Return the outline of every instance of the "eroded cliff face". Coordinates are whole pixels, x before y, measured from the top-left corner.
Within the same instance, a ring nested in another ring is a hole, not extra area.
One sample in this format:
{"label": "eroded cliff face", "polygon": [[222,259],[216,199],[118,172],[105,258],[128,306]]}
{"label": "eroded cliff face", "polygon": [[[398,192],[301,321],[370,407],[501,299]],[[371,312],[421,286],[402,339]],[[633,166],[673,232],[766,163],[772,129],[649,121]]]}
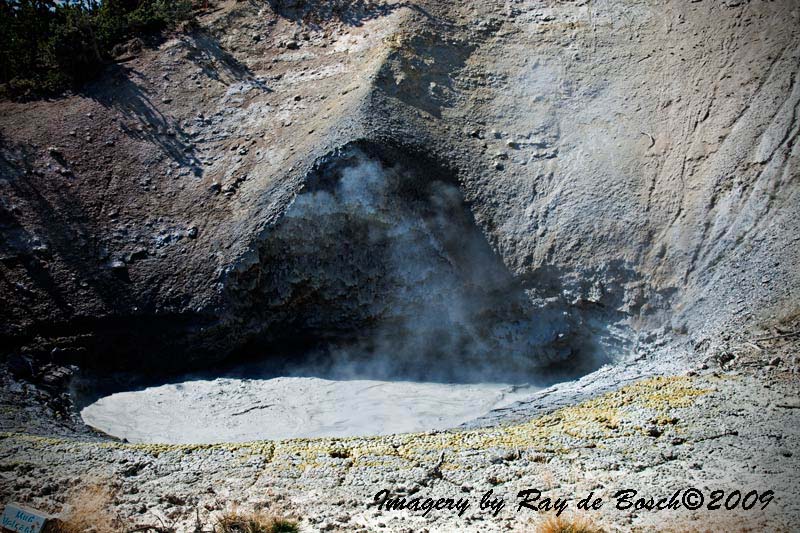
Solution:
{"label": "eroded cliff face", "polygon": [[[2,105],[1,332],[9,349],[91,365],[131,366],[149,361],[183,370],[238,354],[257,356],[269,343],[355,337],[361,328],[404,321],[422,308],[448,318],[463,298],[426,301],[432,293],[413,269],[397,270],[394,257],[423,249],[415,266],[446,265],[433,278],[481,303],[470,315],[464,338],[512,339],[489,350],[536,352],[536,363],[569,360],[582,354],[619,352],[656,331],[695,342],[739,320],[769,321],[797,310],[798,219],[798,6],[793,2],[434,2],[344,2],[340,4],[228,2],[201,18],[199,28],[172,36],[157,48],[109,69],[104,77],[81,94],[44,102]],[[397,173],[368,216],[345,205],[326,211],[318,195],[334,193],[356,148],[368,163]],[[435,228],[435,183],[447,184],[458,206],[441,211],[456,220],[457,236]],[[497,291],[504,296],[499,318],[482,315]],[[462,234],[480,250],[458,249]],[[491,329],[513,323],[512,332]],[[394,233],[405,223],[410,233]]]}
{"label": "eroded cliff face", "polygon": [[[479,42],[447,86],[455,96],[440,107],[443,120],[458,117],[467,123],[462,130],[462,165],[471,170],[462,175],[464,192],[506,263],[535,292],[554,285],[553,297],[570,288],[570,277],[586,284],[575,292],[584,297],[591,286],[606,303],[639,319],[644,328],[665,323],[680,332],[726,322],[736,310],[728,298],[756,300],[754,308],[791,309],[791,298],[781,289],[761,286],[764,276],[786,279],[797,260],[797,248],[771,245],[796,229],[796,120],[797,32],[779,21],[797,15],[795,5],[750,3],[734,6],[710,3],[671,5],[654,9],[644,3],[622,4],[545,6],[513,3],[490,38]],[[387,99],[412,103],[430,82],[406,86],[407,98],[393,96],[404,84],[414,53],[435,62],[436,53],[416,49],[387,60]],[[492,17],[476,16],[476,28],[491,27]]]}

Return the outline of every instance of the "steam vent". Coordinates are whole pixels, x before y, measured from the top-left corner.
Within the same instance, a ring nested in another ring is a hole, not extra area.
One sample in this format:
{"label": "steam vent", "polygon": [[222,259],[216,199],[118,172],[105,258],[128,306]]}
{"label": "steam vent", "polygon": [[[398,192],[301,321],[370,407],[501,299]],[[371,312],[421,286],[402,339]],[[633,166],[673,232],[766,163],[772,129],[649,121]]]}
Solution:
{"label": "steam vent", "polygon": [[3,530],[24,533],[533,532],[800,532],[800,352],[800,3],[794,0],[483,0],[142,0],[56,1],[0,0],[0,501]]}

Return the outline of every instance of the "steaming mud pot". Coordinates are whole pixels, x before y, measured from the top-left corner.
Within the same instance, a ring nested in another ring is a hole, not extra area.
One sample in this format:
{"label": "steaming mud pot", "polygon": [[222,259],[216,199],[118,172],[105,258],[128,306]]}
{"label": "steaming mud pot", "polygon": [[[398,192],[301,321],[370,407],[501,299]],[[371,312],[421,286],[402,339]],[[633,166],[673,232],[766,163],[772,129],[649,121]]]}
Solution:
{"label": "steaming mud pot", "polygon": [[[320,171],[267,236],[253,264],[238,275],[240,285],[249,287],[248,313],[269,326],[249,357],[258,370],[219,375],[107,396],[82,410],[84,422],[110,435],[141,443],[218,443],[287,438],[372,436],[453,428],[526,397],[538,389],[534,386],[508,385],[526,382],[538,385],[582,373],[607,360],[603,336],[592,332],[605,329],[602,313],[570,313],[560,305],[533,305],[523,286],[514,279],[476,226],[457,186],[398,165],[389,165],[352,146]],[[279,371],[273,357],[280,335],[281,331],[287,344],[300,337],[320,346],[303,353],[288,372]]]}
{"label": "steaming mud pot", "polygon": [[221,379],[189,381],[110,395],[86,407],[81,414],[87,424],[108,434],[137,443],[167,443],[172,444],[242,442],[263,439],[306,437],[368,436],[451,428],[529,396],[535,391],[535,387],[498,384],[449,384],[360,380],[338,381],[315,378],[282,377],[271,379]]}

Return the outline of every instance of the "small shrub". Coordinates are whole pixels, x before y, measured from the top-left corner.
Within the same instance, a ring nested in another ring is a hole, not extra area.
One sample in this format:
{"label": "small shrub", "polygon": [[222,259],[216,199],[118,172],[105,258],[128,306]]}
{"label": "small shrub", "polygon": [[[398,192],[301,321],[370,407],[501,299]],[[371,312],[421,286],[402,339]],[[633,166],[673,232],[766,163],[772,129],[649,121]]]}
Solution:
{"label": "small shrub", "polygon": [[65,0],[0,0],[0,97],[27,98],[57,94],[68,89],[76,89],[96,76],[114,57],[114,48],[140,36],[155,36],[184,22],[193,20],[194,10],[190,0]]}
{"label": "small shrub", "polygon": [[329,451],[329,455],[331,458],[346,459],[350,457],[350,451],[346,449],[333,449]]}
{"label": "small shrub", "polygon": [[299,529],[296,522],[280,517],[271,516],[261,512],[254,512],[250,513],[235,511],[231,511],[220,517],[214,528],[215,532],[220,533],[297,533]]}
{"label": "small shrub", "polygon": [[582,517],[572,517],[568,518],[552,515],[544,522],[538,526],[536,533],[606,533],[602,529],[592,524],[590,520]]}

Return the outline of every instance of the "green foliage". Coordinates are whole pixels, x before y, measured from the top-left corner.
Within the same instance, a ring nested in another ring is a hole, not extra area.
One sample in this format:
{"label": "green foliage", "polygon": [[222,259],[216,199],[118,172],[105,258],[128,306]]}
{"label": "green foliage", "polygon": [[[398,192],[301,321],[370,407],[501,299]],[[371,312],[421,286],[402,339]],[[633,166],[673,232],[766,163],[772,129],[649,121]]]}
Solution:
{"label": "green foliage", "polygon": [[0,0],[0,97],[26,98],[60,93],[67,89],[75,89],[98,74],[111,59],[116,46],[138,36],[155,36],[183,21],[193,19],[193,8],[190,0],[73,0],[64,1],[50,0]]}

